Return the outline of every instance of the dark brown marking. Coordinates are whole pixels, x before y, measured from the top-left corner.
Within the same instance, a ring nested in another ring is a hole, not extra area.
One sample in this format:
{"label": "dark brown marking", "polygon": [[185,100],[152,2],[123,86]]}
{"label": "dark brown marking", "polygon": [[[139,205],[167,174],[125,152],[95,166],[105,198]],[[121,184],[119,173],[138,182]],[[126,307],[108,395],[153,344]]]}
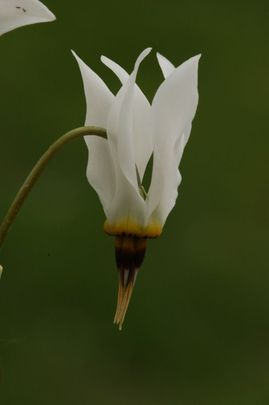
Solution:
{"label": "dark brown marking", "polygon": [[25,8],[18,6],[16,6],[16,9],[21,10],[25,13],[27,10]]}
{"label": "dark brown marking", "polygon": [[117,236],[115,240],[115,253],[117,268],[120,273],[120,277],[122,285],[126,286],[132,281],[134,281],[136,274],[142,263],[145,255],[147,239],[134,236],[127,236],[123,235],[121,236]]}

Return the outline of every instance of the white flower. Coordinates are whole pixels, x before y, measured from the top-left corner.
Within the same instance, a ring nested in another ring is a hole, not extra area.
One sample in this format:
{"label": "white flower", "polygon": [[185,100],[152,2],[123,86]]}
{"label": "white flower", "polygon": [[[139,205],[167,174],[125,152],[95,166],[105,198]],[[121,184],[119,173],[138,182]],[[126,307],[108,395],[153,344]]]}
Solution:
{"label": "white flower", "polygon": [[36,23],[46,22],[55,20],[55,17],[44,4],[37,0],[0,0],[0,35],[19,27]]}
{"label": "white flower", "polygon": [[[147,239],[159,236],[168,215],[175,204],[177,196],[177,189],[181,181],[181,176],[178,167],[191,130],[191,124],[195,114],[198,102],[197,79],[199,55],[191,58],[176,68],[165,58],[158,53],[157,57],[165,79],[158,89],[151,105],[135,82],[139,65],[152,49],[145,49],[138,58],[131,76],[120,66],[106,57],[100,59],[117,75],[122,85],[116,96],[112,94],[100,77],[96,74],[74,53],[80,68],[83,80],[87,106],[86,125],[100,126],[107,130],[107,140],[96,136],[85,137],[89,153],[87,172],[88,180],[99,196],[107,219],[104,225],[105,232],[116,237],[116,260],[120,274],[118,303],[114,322],[121,327],[125,316],[137,272],[143,260]],[[147,164],[153,153],[153,166],[151,182],[148,193],[144,194],[141,185]]]}

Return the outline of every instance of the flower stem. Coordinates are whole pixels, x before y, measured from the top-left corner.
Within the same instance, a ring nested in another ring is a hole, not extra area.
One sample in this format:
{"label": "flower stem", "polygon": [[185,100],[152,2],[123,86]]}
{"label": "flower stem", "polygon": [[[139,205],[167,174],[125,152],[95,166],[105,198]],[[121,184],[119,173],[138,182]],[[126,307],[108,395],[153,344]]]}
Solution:
{"label": "flower stem", "polygon": [[0,248],[4,240],[10,227],[14,221],[27,196],[52,157],[68,142],[79,137],[90,135],[94,135],[99,136],[105,138],[107,137],[106,130],[98,127],[88,126],[77,128],[66,133],[56,140],[46,151],[37,162],[29,174],[19,190],[16,196],[6,214],[0,226]]}

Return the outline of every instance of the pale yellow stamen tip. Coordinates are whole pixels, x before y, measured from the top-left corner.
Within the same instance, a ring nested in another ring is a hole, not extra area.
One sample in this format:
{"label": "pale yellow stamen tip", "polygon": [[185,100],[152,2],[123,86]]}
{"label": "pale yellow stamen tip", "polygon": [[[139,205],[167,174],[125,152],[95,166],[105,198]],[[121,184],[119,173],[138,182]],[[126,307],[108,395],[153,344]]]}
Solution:
{"label": "pale yellow stamen tip", "polygon": [[131,297],[135,281],[133,280],[129,282],[127,286],[123,286],[121,280],[119,280],[118,295],[116,311],[114,319],[114,324],[118,325],[119,326],[119,330],[122,330],[122,327],[125,317],[129,304]]}
{"label": "pale yellow stamen tip", "polygon": [[1,278],[3,270],[3,268],[0,264],[0,278]]}

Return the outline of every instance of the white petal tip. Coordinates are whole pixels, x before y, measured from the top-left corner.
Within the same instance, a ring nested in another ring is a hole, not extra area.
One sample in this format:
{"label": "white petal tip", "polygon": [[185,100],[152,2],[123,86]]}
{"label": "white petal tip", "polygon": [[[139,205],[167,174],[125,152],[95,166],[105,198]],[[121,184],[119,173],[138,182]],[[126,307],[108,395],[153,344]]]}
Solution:
{"label": "white petal tip", "polygon": [[79,65],[82,65],[80,64],[84,63],[80,57],[79,57],[75,51],[71,49],[71,52],[74,57]]}
{"label": "white petal tip", "polygon": [[152,47],[149,47],[145,49],[142,53],[143,57],[145,57],[152,51]]}
{"label": "white petal tip", "polygon": [[139,56],[136,61],[135,66],[134,72],[136,70],[137,70],[140,64],[144,59],[151,51],[152,49],[152,47],[149,47],[147,48],[141,52]]}
{"label": "white petal tip", "polygon": [[166,58],[161,54],[158,52],[156,52],[156,56],[158,60],[161,59],[168,59]]}
{"label": "white petal tip", "polygon": [[157,52],[156,54],[159,65],[165,78],[166,78],[174,71],[175,67],[168,59],[159,53]]}
{"label": "white petal tip", "polygon": [[48,9],[48,20],[46,21],[55,21],[56,20],[56,16],[50,11]]}
{"label": "white petal tip", "polygon": [[197,54],[199,55],[196,55],[190,58],[180,66],[186,65],[184,66],[188,67],[187,66],[191,68],[194,68],[196,70],[198,69],[199,59],[200,61],[201,54]]}
{"label": "white petal tip", "polygon": [[199,62],[200,58],[201,58],[202,54],[197,54],[199,55],[195,55],[195,56],[191,58],[191,60]]}
{"label": "white petal tip", "polygon": [[3,268],[0,264],[0,278],[1,278],[3,270]]}
{"label": "white petal tip", "polygon": [[[42,22],[43,19],[43,22],[50,22],[56,20],[56,16],[49,10],[47,6],[45,6],[42,2],[38,1],[36,1],[35,7],[36,7],[34,11],[33,9],[33,16],[35,15],[37,18],[39,13],[40,14],[39,16],[41,20],[36,22]],[[37,8],[38,6],[38,10]],[[42,17],[42,21],[41,19]]]}
{"label": "white petal tip", "polygon": [[93,73],[95,75],[96,75],[94,71],[77,55],[75,51],[71,49],[71,52],[74,57],[76,60],[81,71],[83,77],[83,71],[87,71],[89,74],[90,72]]}
{"label": "white petal tip", "polygon": [[100,59],[102,63],[113,71],[113,65],[114,67],[118,65],[109,58],[104,55],[102,55],[101,54]]}

